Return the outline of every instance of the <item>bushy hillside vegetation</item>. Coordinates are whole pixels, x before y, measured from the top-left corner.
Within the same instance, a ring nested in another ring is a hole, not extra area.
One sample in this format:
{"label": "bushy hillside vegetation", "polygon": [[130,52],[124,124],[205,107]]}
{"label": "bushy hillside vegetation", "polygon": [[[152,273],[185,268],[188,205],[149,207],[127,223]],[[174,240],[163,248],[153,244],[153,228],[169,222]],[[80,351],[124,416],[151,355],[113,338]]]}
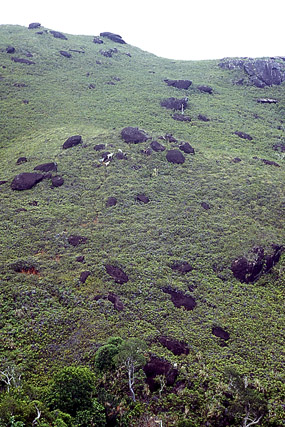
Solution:
{"label": "bushy hillside vegetation", "polygon": [[[284,316],[283,306],[284,276],[284,122],[285,100],[284,83],[257,87],[249,73],[239,66],[222,67],[219,61],[174,61],[163,59],[105,36],[98,37],[65,35],[40,27],[32,28],[0,26],[0,208],[0,329],[0,426],[155,426],[161,421],[163,426],[281,426],[284,394],[282,359]],[[185,102],[175,110],[160,105],[171,98]],[[139,128],[146,141],[134,142],[131,128]],[[188,89],[174,87],[169,81],[190,80]],[[126,127],[131,136],[128,143],[122,132]],[[284,59],[276,57],[275,62],[282,68]]]}

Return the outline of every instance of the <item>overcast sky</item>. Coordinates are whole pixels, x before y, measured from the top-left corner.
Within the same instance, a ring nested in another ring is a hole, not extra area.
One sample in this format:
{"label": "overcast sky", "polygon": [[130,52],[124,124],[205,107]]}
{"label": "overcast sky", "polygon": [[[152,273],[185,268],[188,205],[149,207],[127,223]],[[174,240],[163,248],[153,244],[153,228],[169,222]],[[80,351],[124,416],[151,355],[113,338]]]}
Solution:
{"label": "overcast sky", "polygon": [[6,1],[2,0],[0,16],[0,24],[11,24],[28,26],[30,22],[39,22],[47,28],[71,34],[96,35],[104,31],[108,31],[120,34],[126,42],[144,50],[165,58],[191,60],[206,59],[217,59],[227,56],[249,56],[253,57],[270,56],[285,56],[284,29],[284,19],[285,3],[281,0],[273,0],[265,3],[260,0],[147,0],[15,0]]}

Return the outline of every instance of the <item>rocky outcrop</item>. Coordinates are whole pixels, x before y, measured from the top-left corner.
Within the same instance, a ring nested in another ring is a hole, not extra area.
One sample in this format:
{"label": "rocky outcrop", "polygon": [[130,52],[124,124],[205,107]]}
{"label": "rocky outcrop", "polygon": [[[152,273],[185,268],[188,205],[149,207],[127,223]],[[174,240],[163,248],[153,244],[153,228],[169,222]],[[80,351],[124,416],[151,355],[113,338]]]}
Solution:
{"label": "rocky outcrop", "polygon": [[79,135],[75,135],[70,137],[64,142],[63,146],[63,150],[64,149],[70,148],[79,144],[82,143],[82,137]]}
{"label": "rocky outcrop", "polygon": [[114,49],[102,50],[100,50],[100,54],[103,56],[112,58],[110,57],[112,57],[114,53],[118,53],[118,51],[115,47]]}
{"label": "rocky outcrop", "polygon": [[188,154],[195,154],[195,151],[193,147],[187,142],[183,142],[183,143],[179,145],[179,149],[185,153]]}
{"label": "rocky outcrop", "polygon": [[192,271],[193,269],[193,268],[188,262],[184,261],[178,262],[176,262],[170,266],[172,270],[182,274],[185,274]]}
{"label": "rocky outcrop", "polygon": [[180,99],[172,97],[162,100],[160,103],[161,106],[165,108],[175,110],[179,110],[186,109],[187,107],[188,101],[188,97]]}
{"label": "rocky outcrop", "polygon": [[33,23],[30,23],[28,27],[28,29],[36,29],[42,26],[41,25],[41,24],[37,22]]}
{"label": "rocky outcrop", "polygon": [[145,132],[144,130],[140,130],[139,128],[135,127],[126,127],[121,131],[121,135],[125,142],[130,143],[139,143],[144,142],[149,139],[149,137]]}
{"label": "rocky outcrop", "polygon": [[77,235],[70,235],[68,238],[68,243],[73,246],[76,247],[80,245],[81,244],[85,244],[87,242],[87,238],[85,236]]}
{"label": "rocky outcrop", "polygon": [[245,283],[252,283],[258,280],[261,276],[261,275],[269,273],[273,267],[279,260],[281,255],[284,250],[283,246],[273,244],[270,250],[266,254],[264,248],[259,246],[255,247],[248,253],[247,257],[243,256],[233,261],[231,265],[231,269],[235,278],[237,278],[240,282]]}
{"label": "rocky outcrop", "polygon": [[106,272],[114,279],[116,283],[122,284],[128,282],[129,279],[128,278],[127,274],[120,268],[116,266],[110,265],[105,265]]}
{"label": "rocky outcrop", "polygon": [[56,31],[51,30],[50,33],[51,34],[56,38],[63,39],[63,40],[67,40],[67,38],[63,33]]}
{"label": "rocky outcrop", "polygon": [[266,86],[279,85],[285,80],[285,65],[281,58],[254,59],[252,58],[239,58],[235,59],[229,58],[224,58],[219,64],[220,67],[224,69],[232,70],[237,68],[242,70],[246,74],[248,75],[251,83],[257,87],[262,88]]}
{"label": "rocky outcrop", "polygon": [[109,197],[106,202],[106,207],[111,207],[116,205],[117,203],[117,199],[114,197]]}
{"label": "rocky outcrop", "polygon": [[182,164],[185,162],[185,158],[181,152],[182,151],[180,151],[176,149],[172,149],[174,150],[169,150],[166,155],[166,158],[168,162],[176,164]]}
{"label": "rocky outcrop", "polygon": [[11,46],[9,46],[6,48],[6,52],[10,54],[16,53],[15,52],[15,47]]}
{"label": "rocky outcrop", "polygon": [[167,293],[171,296],[171,300],[175,307],[179,308],[184,307],[187,311],[192,310],[194,309],[196,305],[196,301],[195,300],[192,296],[184,294],[183,292],[174,290],[170,288],[162,288],[163,292]]}
{"label": "rocky outcrop", "polygon": [[91,272],[89,271],[84,271],[82,272],[81,272],[79,280],[82,284],[84,284],[89,276],[91,275]]}
{"label": "rocky outcrop", "polygon": [[103,44],[104,43],[103,40],[101,40],[98,36],[94,37],[93,42],[93,43],[98,44]]}
{"label": "rocky outcrop", "polygon": [[169,86],[174,87],[179,89],[183,89],[187,90],[190,86],[192,83],[192,81],[188,80],[173,80],[165,79],[164,82]]}
{"label": "rocky outcrop", "polygon": [[218,326],[214,326],[212,329],[212,334],[219,338],[220,338],[226,341],[227,339],[228,341],[230,337],[229,333],[222,328]]}
{"label": "rocky outcrop", "polygon": [[58,52],[63,56],[67,58],[71,58],[72,56],[69,52],[61,50],[61,51]]}
{"label": "rocky outcrop", "polygon": [[14,190],[18,190],[18,191],[30,189],[36,185],[36,184],[44,179],[44,175],[37,173],[33,173],[25,172],[16,176],[13,180],[11,184],[11,189]]}
{"label": "rocky outcrop", "polygon": [[113,293],[109,293],[107,297],[109,301],[113,303],[114,307],[117,311],[121,311],[124,310],[124,306],[120,299],[117,295]]}
{"label": "rocky outcrop", "polygon": [[188,122],[192,121],[191,120],[191,117],[183,114],[176,113],[172,115],[172,118],[177,121]]}
{"label": "rocky outcrop", "polygon": [[51,177],[52,187],[59,187],[63,185],[64,183],[64,178],[58,175]]}
{"label": "rocky outcrop", "polygon": [[11,60],[17,63],[23,63],[21,64],[31,65],[35,64],[35,62],[24,58],[12,57],[11,56]]}
{"label": "rocky outcrop", "polygon": [[160,152],[165,151],[165,146],[164,146],[157,141],[152,141],[150,145],[151,149],[155,151],[156,152]]}
{"label": "rocky outcrop", "polygon": [[158,341],[175,355],[179,355],[184,354],[186,355],[189,354],[189,349],[188,345],[184,342],[165,336],[160,336],[159,338],[158,336]]}
{"label": "rocky outcrop", "polygon": [[250,140],[250,141],[253,140],[253,137],[250,135],[244,132],[238,131],[236,131],[233,133],[243,139]]}
{"label": "rocky outcrop", "polygon": [[154,355],[152,355],[147,363],[143,368],[143,370],[146,376],[146,382],[148,385],[151,392],[153,392],[159,389],[160,385],[159,381],[156,381],[155,378],[162,375],[165,376],[166,382],[166,386],[172,386],[175,382],[178,375],[178,370],[173,367],[171,363],[165,360]]}
{"label": "rocky outcrop", "polygon": [[213,93],[213,89],[209,86],[200,85],[202,86],[198,86],[198,90],[201,92],[211,94]]}
{"label": "rocky outcrop", "polygon": [[136,200],[141,203],[145,204],[149,203],[149,199],[146,195],[142,194],[138,194],[136,197]]}
{"label": "rocky outcrop", "polygon": [[100,33],[101,38],[102,37],[106,37],[114,42],[121,44],[126,44],[126,42],[124,41],[120,35],[109,32],[104,32]]}
{"label": "rocky outcrop", "polygon": [[56,171],[57,171],[57,164],[54,162],[51,162],[47,163],[41,164],[35,167],[34,170],[38,170],[43,172]]}

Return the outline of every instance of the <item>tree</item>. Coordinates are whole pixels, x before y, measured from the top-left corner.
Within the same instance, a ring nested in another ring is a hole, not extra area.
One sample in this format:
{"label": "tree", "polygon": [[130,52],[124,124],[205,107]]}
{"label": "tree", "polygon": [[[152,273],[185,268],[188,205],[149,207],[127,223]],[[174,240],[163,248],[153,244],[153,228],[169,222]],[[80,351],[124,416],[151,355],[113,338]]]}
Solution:
{"label": "tree", "polygon": [[228,409],[234,416],[242,422],[242,427],[249,427],[258,424],[267,412],[267,403],[262,393],[255,389],[254,389],[252,385],[249,386],[248,380],[246,376],[243,377],[233,370],[227,370],[226,374],[229,380],[229,387],[231,391],[234,395],[234,400]]}
{"label": "tree", "polygon": [[128,374],[128,379],[129,389],[131,393],[132,399],[135,403],[136,399],[133,387],[135,382],[135,373],[136,369],[142,366],[145,362],[145,357],[143,353],[146,347],[145,343],[138,339],[133,338],[125,341],[122,343],[116,356],[115,357],[116,364],[126,369]]}
{"label": "tree", "polygon": [[95,367],[100,371],[105,371],[111,369],[115,367],[115,362],[114,357],[118,354],[120,346],[123,342],[123,339],[120,337],[113,337],[109,338],[106,344],[100,347],[97,351],[95,355]]}
{"label": "tree", "polygon": [[54,409],[59,409],[64,412],[66,412],[73,416],[74,416],[78,410],[90,409],[92,406],[92,399],[95,388],[95,375],[86,367],[79,367],[69,366],[62,369],[56,374],[51,385],[49,394],[50,406]]}

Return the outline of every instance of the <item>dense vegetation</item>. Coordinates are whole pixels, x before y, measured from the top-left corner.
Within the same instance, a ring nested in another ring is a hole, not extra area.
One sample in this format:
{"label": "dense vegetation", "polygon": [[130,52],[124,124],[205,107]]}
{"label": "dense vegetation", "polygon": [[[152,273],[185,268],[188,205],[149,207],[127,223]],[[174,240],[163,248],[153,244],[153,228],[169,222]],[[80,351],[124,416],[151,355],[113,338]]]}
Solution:
{"label": "dense vegetation", "polygon": [[[30,29],[17,26],[0,26],[0,157],[0,273],[0,426],[152,426],[161,421],[163,426],[248,426],[252,423],[264,426],[281,426],[283,418],[284,380],[282,374],[284,255],[266,273],[247,283],[234,277],[231,266],[238,258],[250,259],[263,251],[266,255],[284,243],[284,117],[285,101],[284,84],[256,88],[242,69],[223,70],[217,61],[172,61],[156,57],[128,44],[119,44],[101,36],[102,44],[94,43],[93,37],[66,35],[66,39],[55,37],[45,28]],[[14,177],[47,162],[55,162],[57,170],[28,190],[18,191],[10,188]],[[122,128],[138,127],[165,147],[165,151],[148,151],[152,139],[140,143],[126,143],[121,136]],[[161,106],[161,100],[186,97],[189,102],[184,112],[192,121],[173,120],[173,111]],[[188,141],[194,149],[180,165],[166,160],[167,151],[178,147]],[[187,79],[193,81],[187,90],[166,85],[166,79]],[[73,135],[82,135],[82,143],[64,150],[63,143]],[[52,184],[51,175],[63,178],[59,186]],[[276,103],[257,103],[260,97],[274,99]],[[199,86],[212,87],[212,93],[201,90]],[[21,58],[33,63],[18,62],[11,58]],[[235,133],[242,132],[253,139],[241,137]],[[104,152],[112,153],[110,164]],[[100,144],[105,145],[103,150],[93,150]]]}

